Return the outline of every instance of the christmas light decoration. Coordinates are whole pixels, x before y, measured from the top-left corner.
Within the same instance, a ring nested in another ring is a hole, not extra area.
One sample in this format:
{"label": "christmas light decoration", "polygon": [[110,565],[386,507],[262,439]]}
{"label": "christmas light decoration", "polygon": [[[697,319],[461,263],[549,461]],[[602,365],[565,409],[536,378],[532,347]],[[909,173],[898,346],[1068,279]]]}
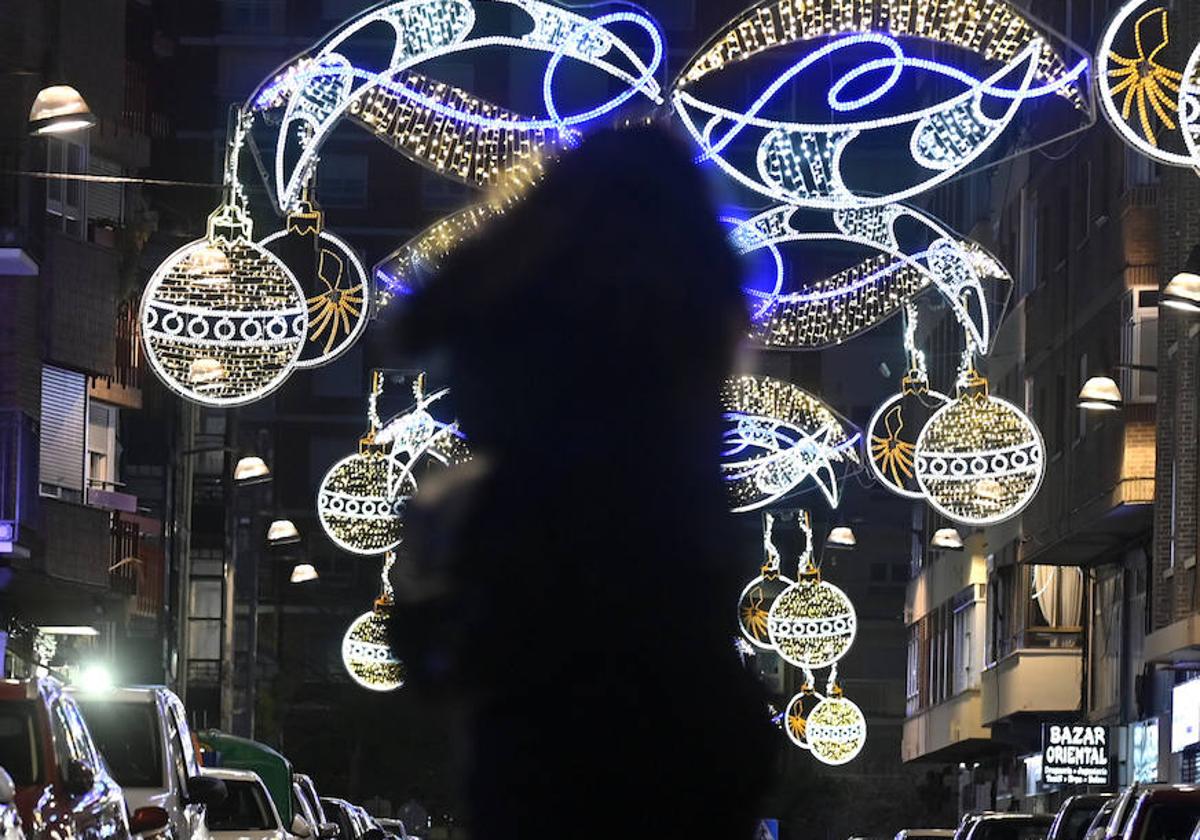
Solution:
{"label": "christmas light decoration", "polygon": [[1161,62],[1168,57],[1171,37],[1169,12],[1165,3],[1154,0],[1131,0],[1119,8],[1103,34],[1096,57],[1097,86],[1103,113],[1126,144],[1155,161],[1171,166],[1196,166],[1195,154],[1180,147],[1178,130],[1180,119],[1186,117],[1186,109],[1180,109],[1180,89],[1184,73]]}
{"label": "christmas light decoration", "polygon": [[444,390],[428,396],[424,394],[424,376],[417,376],[414,386],[415,406],[385,424],[380,419],[377,408],[383,385],[383,375],[378,371],[373,375],[368,407],[369,432],[360,440],[360,451],[337,462],[325,475],[318,490],[317,509],[320,522],[328,537],[342,550],[359,555],[376,555],[394,550],[401,541],[403,508],[418,489],[417,465],[427,458],[447,466],[460,463],[469,457],[469,450],[456,425],[436,421],[427,408],[449,392]]}
{"label": "christmas light decoration", "polygon": [[785,709],[782,721],[785,733],[791,742],[802,749],[810,749],[807,736],[808,722],[808,717],[819,700],[811,685],[805,684],[800,691],[792,697]]}
{"label": "christmas light decoration", "polygon": [[994,524],[1016,516],[1036,495],[1044,474],[1045,450],[1043,439],[1035,424],[1015,405],[989,394],[987,382],[974,368],[972,349],[968,348],[960,371],[957,398],[936,412],[923,428],[916,443],[915,470],[918,485],[932,507],[953,522],[978,526]]}
{"label": "christmas light decoration", "polygon": [[[736,182],[771,199],[801,206],[828,209],[882,205],[910,198],[950,179],[984,156],[1005,132],[1025,102],[1038,98],[1062,100],[1090,121],[1091,111],[1085,76],[1090,61],[1083,54],[1069,66],[1051,34],[1009,3],[992,0],[941,0],[919,10],[873,0],[828,0],[800,5],[791,0],[761,0],[716,35],[687,66],[674,87],[671,105],[701,150],[701,160],[711,160]],[[802,57],[774,79],[748,107],[737,109],[716,104],[692,91],[706,78],[733,63],[796,44]],[[913,165],[905,176],[882,188],[880,178],[896,176],[870,167],[867,182],[852,183],[846,166],[859,152],[868,156],[882,143],[908,147]],[[977,57],[990,71],[979,77],[951,65],[905,54],[899,38],[921,39],[959,48]],[[940,91],[954,84],[961,90],[943,101],[897,113],[886,108],[883,101],[893,89]],[[786,100],[790,88],[807,89],[828,84],[825,101],[787,120],[767,116],[772,105]],[[829,120],[830,114],[846,116],[843,121]]]}
{"label": "christmas light decoration", "polygon": [[867,727],[864,715],[856,704],[843,696],[841,690],[835,686],[828,696],[820,700],[807,717],[806,738],[809,749],[814,758],[828,766],[841,766],[853,761],[861,752],[866,743]]}
{"label": "christmas light decoration", "polygon": [[[320,148],[338,121],[349,115],[410,158],[444,175],[476,186],[491,185],[506,172],[535,166],[544,153],[574,145],[586,124],[610,113],[637,95],[661,102],[660,86],[655,77],[663,61],[664,45],[655,22],[642,12],[623,10],[592,18],[537,0],[497,0],[489,6],[505,5],[526,15],[532,26],[517,37],[477,26],[474,4],[465,0],[403,0],[377,6],[351,19],[312,50],[282,67],[249,98],[248,107],[258,111],[282,109],[275,165],[277,200],[282,209],[292,209],[318,161]],[[414,68],[438,58],[496,47],[541,52],[549,56],[542,80],[543,116],[524,116],[487,102],[455,86],[428,78]],[[605,100],[572,113],[564,113],[557,99],[556,80],[566,59],[581,62],[623,83],[624,89]],[[395,37],[389,60],[380,67],[357,67],[350,57],[362,41],[377,39],[381,24],[392,27]],[[650,42],[651,54],[647,60],[613,32],[619,26],[641,31]]]}
{"label": "christmas light decoration", "polygon": [[857,630],[857,617],[852,603],[841,589],[822,580],[818,568],[803,562],[797,580],[774,600],[769,612],[768,631],[772,646],[787,661],[797,667],[813,670],[829,667],[845,656],[853,643]]}
{"label": "christmas light decoration", "polygon": [[[1179,128],[1188,154],[1189,164],[1200,173],[1200,42],[1191,54],[1183,72],[1178,99],[1178,110]],[[1181,282],[1178,274],[1163,291],[1163,305],[1186,311],[1195,311],[1194,301],[1187,301],[1187,297],[1196,298],[1195,290],[1189,295],[1172,294],[1181,290]],[[1195,275],[1185,271],[1186,281],[1191,281]]]}
{"label": "christmas light decoration", "polygon": [[745,375],[728,380],[721,394],[726,428],[723,441],[722,468],[735,512],[743,512],[767,506],[794,492],[809,478],[820,489],[831,506],[836,507],[840,499],[840,486],[844,470],[859,463],[857,450],[860,434],[852,430],[822,402],[791,383],[764,377]]}
{"label": "christmas light decoration", "polygon": [[370,320],[373,290],[359,257],[344,240],[324,228],[324,214],[306,195],[288,216],[286,228],[260,240],[259,245],[278,256],[291,270],[305,291],[309,322],[307,338],[296,368],[311,368],[331,363],[352,347],[361,336]]}
{"label": "christmas light decoration", "polygon": [[279,259],[252,241],[253,228],[237,173],[240,154],[251,121],[244,113],[236,114],[225,162],[225,197],[221,206],[209,216],[206,236],[174,252],[155,270],[143,294],[139,315],[142,340],[151,369],[171,391],[191,401],[212,406],[236,406],[259,400],[281,386],[295,366],[303,348],[309,320],[302,290],[293,274]]}
{"label": "christmas light decoration", "polygon": [[888,490],[906,498],[924,498],[916,479],[914,463],[918,435],[936,410],[950,402],[949,397],[930,389],[925,355],[916,347],[915,334],[918,316],[912,304],[906,306],[904,344],[909,360],[909,369],[903,380],[901,392],[885,401],[874,414],[867,429],[868,463],[877,480]]}
{"label": "christmas light decoration", "polygon": [[738,601],[738,618],[742,636],[753,645],[762,649],[772,649],[768,628],[769,610],[778,596],[795,582],[780,573],[780,557],[772,539],[774,518],[771,514],[765,514],[764,547],[766,559],[761,568],[761,573],[744,588]]}
{"label": "christmas light decoration", "polygon": [[[737,222],[729,237],[736,252],[748,255],[764,249],[773,257],[774,274],[768,289],[746,288],[752,315],[752,338],[765,346],[795,349],[817,349],[837,345],[879,325],[899,311],[905,303],[929,289],[937,290],[976,346],[989,347],[993,334],[988,297],[1006,297],[1012,278],[997,259],[976,244],[959,239],[932,217],[915,209],[900,205],[834,211],[828,214],[804,212],[791,205],[775,206],[745,221]],[[834,276],[801,283],[797,291],[783,291],[788,281],[781,246],[825,248],[851,246],[874,255]],[[989,296],[988,289],[1004,291]]]}
{"label": "christmas light decoration", "polygon": [[343,637],[342,648],[342,659],[346,671],[357,684],[369,690],[381,692],[393,691],[403,686],[405,678],[404,666],[391,647],[388,634],[388,626],[393,608],[391,604],[377,603],[373,609],[361,615],[352,623]]}

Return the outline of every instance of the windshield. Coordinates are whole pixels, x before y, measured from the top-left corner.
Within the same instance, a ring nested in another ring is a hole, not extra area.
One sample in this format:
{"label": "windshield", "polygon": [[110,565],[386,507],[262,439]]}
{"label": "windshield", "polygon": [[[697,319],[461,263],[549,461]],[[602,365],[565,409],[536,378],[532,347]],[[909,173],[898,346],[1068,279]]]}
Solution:
{"label": "windshield", "polygon": [[983,820],[971,836],[971,840],[1045,840],[1048,830],[1047,825],[1033,824],[1019,820]]}
{"label": "windshield", "polygon": [[267,802],[265,789],[258,782],[242,781],[226,779],[227,796],[221,804],[207,806],[206,823],[210,831],[265,831],[277,828],[274,817]]}
{"label": "windshield", "polygon": [[1136,840],[1188,840],[1200,819],[1200,800],[1190,802],[1165,802],[1150,804],[1141,832],[1136,836]]}
{"label": "windshield", "polygon": [[78,703],[94,740],[118,783],[124,787],[137,788],[163,788],[164,782],[159,722],[154,704],[87,700]]}
{"label": "windshield", "polygon": [[1083,840],[1096,815],[1102,806],[1098,803],[1094,805],[1084,805],[1074,808],[1065,815],[1056,835],[1056,840]]}
{"label": "windshield", "polygon": [[27,786],[39,783],[42,779],[38,752],[34,717],[35,707],[33,703],[25,701],[13,701],[0,704],[0,765],[8,771],[16,786]]}

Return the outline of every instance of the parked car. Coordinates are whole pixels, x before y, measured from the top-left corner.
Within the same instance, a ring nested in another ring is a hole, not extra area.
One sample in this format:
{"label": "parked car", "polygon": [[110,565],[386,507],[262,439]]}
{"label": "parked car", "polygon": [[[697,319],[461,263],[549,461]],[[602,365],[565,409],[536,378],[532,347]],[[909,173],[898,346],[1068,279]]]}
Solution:
{"label": "parked car", "polygon": [[206,776],[218,779],[224,783],[227,793],[224,801],[207,807],[205,818],[207,830],[213,840],[293,840],[293,833],[285,830],[278,810],[263,781],[256,772],[245,770],[217,768],[203,770]]}
{"label": "parked car", "polygon": [[1072,796],[1065,801],[1056,815],[1047,840],[1084,840],[1095,818],[1105,804],[1115,798],[1113,794],[1102,793]]}
{"label": "parked car", "polygon": [[1193,785],[1148,785],[1131,788],[1126,794],[1127,805],[1119,834],[1112,834],[1110,829],[1109,837],[1119,837],[1123,840],[1183,840],[1191,837],[1200,820],[1200,789]]}
{"label": "parked car", "polygon": [[955,834],[955,829],[902,829],[896,835],[894,840],[938,840],[941,838],[953,838]]}
{"label": "parked car", "polygon": [[15,805],[15,787],[11,776],[0,766],[0,840],[25,840],[20,818]]}
{"label": "parked car", "polygon": [[[294,815],[293,832],[299,836],[319,840],[331,840],[338,835],[338,827],[332,823],[323,822],[314,811],[304,792],[301,784],[297,781],[293,781],[292,788],[293,792],[292,807]],[[304,825],[302,830],[299,821],[303,821]]]}
{"label": "parked car", "polygon": [[376,820],[379,825],[387,834],[400,840],[410,840],[414,837],[408,832],[404,822],[400,819],[386,818],[377,818]]}
{"label": "parked car", "polygon": [[53,677],[20,681],[10,680],[0,681],[0,760],[14,781],[14,802],[29,840],[73,840],[98,837],[107,840],[129,840],[132,833],[151,833],[165,827],[169,818],[161,808],[140,809],[129,817],[121,787],[111,774],[84,721],[76,703]]}
{"label": "parked car", "polygon": [[329,797],[321,797],[321,802],[328,817],[339,827],[339,840],[359,840],[365,829],[361,827],[353,806],[344,799]]}
{"label": "parked car", "polygon": [[284,826],[291,826],[295,815],[293,804],[295,794],[292,788],[293,767],[286,757],[265,744],[213,730],[198,732],[198,739],[204,751],[204,766],[253,771],[257,773],[269,793]]}
{"label": "parked car", "polygon": [[955,835],[956,840],[1045,840],[1052,825],[1054,817],[1050,815],[1037,815],[1013,813],[986,813],[973,817],[970,821],[959,828]]}
{"label": "parked car", "polygon": [[318,836],[324,840],[332,840],[339,836],[339,829],[336,823],[330,821],[324,810],[312,779],[306,774],[295,774],[293,778],[294,784],[298,786],[301,797],[306,804],[316,822]]}
{"label": "parked car", "polygon": [[1120,796],[1116,796],[1104,802],[1090,824],[1084,836],[1085,840],[1104,840],[1107,827],[1114,811],[1121,800]]}
{"label": "parked car", "polygon": [[121,784],[130,813],[142,807],[154,806],[166,809],[170,822],[167,837],[177,840],[207,840],[208,834],[204,820],[204,808],[225,796],[224,784],[218,779],[202,775],[183,705],[177,696],[164,686],[152,687],[121,688],[98,692],[70,690],[114,778]]}

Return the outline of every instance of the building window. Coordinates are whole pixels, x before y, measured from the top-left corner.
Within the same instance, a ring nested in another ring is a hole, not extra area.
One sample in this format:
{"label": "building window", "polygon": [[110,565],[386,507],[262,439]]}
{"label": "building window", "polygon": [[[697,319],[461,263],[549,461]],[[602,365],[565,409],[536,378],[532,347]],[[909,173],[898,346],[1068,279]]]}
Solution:
{"label": "building window", "polygon": [[[86,193],[84,181],[49,178],[46,183],[46,212],[51,221],[64,232],[82,239],[86,232]],[[47,171],[51,173],[74,174],[86,174],[88,170],[88,148],[85,144],[61,138],[53,137],[47,140]]]}
{"label": "building window", "polygon": [[1123,304],[1122,362],[1129,367],[1124,370],[1122,389],[1126,402],[1143,403],[1155,402],[1157,393],[1157,374],[1151,369],[1157,367],[1158,355],[1158,303],[1159,293],[1157,289],[1133,289],[1126,295]]}
{"label": "building window", "polygon": [[87,413],[87,389],[86,378],[83,374],[50,366],[43,366],[42,382],[39,452],[39,473],[40,491],[42,495],[77,502],[83,500],[85,451],[85,428]]}
{"label": "building window", "polygon": [[1159,169],[1158,164],[1137,150],[1127,147],[1124,151],[1125,171],[1125,191],[1144,186],[1149,186],[1159,183]]}
{"label": "building window", "polygon": [[318,171],[318,194],[322,205],[334,207],[363,208],[367,205],[368,159],[362,155],[326,154],[321,157],[321,166]]}
{"label": "building window", "polygon": [[119,410],[115,407],[96,401],[90,401],[88,407],[87,458],[87,471],[88,487],[107,491],[114,490],[118,484],[117,468],[119,455],[117,433]]}

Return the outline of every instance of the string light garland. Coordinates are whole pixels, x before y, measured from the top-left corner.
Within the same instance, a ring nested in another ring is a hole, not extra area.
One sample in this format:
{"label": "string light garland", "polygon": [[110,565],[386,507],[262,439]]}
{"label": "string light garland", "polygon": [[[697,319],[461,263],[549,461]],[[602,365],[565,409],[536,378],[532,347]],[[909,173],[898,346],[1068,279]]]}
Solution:
{"label": "string light garland", "polygon": [[738,620],[743,637],[755,647],[766,650],[773,649],[768,630],[769,611],[777,597],[794,584],[792,580],[782,575],[780,569],[780,555],[773,542],[773,531],[774,517],[770,514],[765,514],[764,547],[766,558],[759,575],[743,589],[738,602]]}
{"label": "string light garland", "polygon": [[909,369],[903,380],[900,393],[886,400],[875,412],[867,428],[868,454],[867,462],[876,479],[886,489],[904,498],[923,499],[924,495],[916,479],[915,468],[916,445],[919,434],[937,410],[950,402],[950,398],[930,388],[924,353],[917,349],[915,339],[918,314],[910,303],[906,308],[904,344],[909,360]]}
{"label": "string light garland", "polygon": [[252,241],[253,227],[237,172],[241,152],[251,120],[245,113],[236,113],[225,160],[225,199],[208,219],[206,236],[174,252],[155,270],[143,294],[139,312],[140,331],[150,368],[172,392],[194,402],[211,406],[237,406],[260,400],[282,385],[300,359],[308,329],[308,316],[303,291],[294,275],[277,257]]}
{"label": "string light garland", "polygon": [[1184,74],[1162,62],[1169,56],[1171,15],[1166,5],[1158,0],[1130,0],[1119,8],[1104,31],[1096,56],[1096,74],[1098,95],[1105,117],[1125,143],[1142,154],[1162,164],[1185,167],[1197,165],[1194,153],[1179,147],[1180,119],[1187,119],[1187,110],[1180,108],[1180,89]]}
{"label": "string light garland", "polygon": [[[319,150],[338,121],[349,115],[407,156],[441,174],[477,186],[492,183],[504,173],[530,166],[547,151],[574,146],[586,125],[615,110],[637,95],[661,103],[661,88],[655,77],[663,63],[664,45],[657,26],[646,14],[634,10],[613,12],[593,19],[539,0],[494,0],[526,14],[533,26],[521,36],[478,31],[474,4],[465,0],[402,0],[375,7],[351,19],[307,54],[286,64],[251,96],[246,106],[255,111],[284,110],[279,125],[275,172],[278,203],[283,210],[291,209],[319,161]],[[544,116],[524,116],[484,101],[461,88],[428,78],[414,68],[438,58],[494,48],[539,52],[549,56],[541,84]],[[556,83],[560,68],[567,59],[590,66],[621,82],[625,88],[603,101],[569,114],[557,102]],[[363,38],[376,38],[378,24],[390,25],[396,36],[390,60],[382,67],[359,68],[348,57]],[[641,31],[650,43],[651,55],[646,59],[613,32],[617,25]]]}
{"label": "string light garland", "polygon": [[374,295],[373,287],[357,254],[344,240],[325,228],[323,212],[306,196],[288,217],[285,229],[267,236],[258,245],[275,254],[287,265],[305,291],[309,321],[306,343],[296,366],[301,369],[319,367],[333,362],[354,346],[365,330],[370,320]]}
{"label": "string light garland", "polygon": [[957,398],[936,412],[921,431],[916,444],[915,467],[917,482],[931,507],[953,522],[982,527],[1015,517],[1033,500],[1044,477],[1045,446],[1039,429],[1019,408],[1002,399],[989,394],[987,381],[974,368],[972,347],[967,349],[960,371]]}
{"label": "string light garland", "polygon": [[[901,205],[840,210],[827,214],[804,213],[792,205],[775,206],[736,224],[728,236],[736,252],[745,255],[766,250],[773,258],[774,273],[769,289],[746,288],[752,319],[751,337],[764,346],[794,349],[819,349],[839,344],[875,327],[895,314],[907,303],[930,288],[937,292],[976,345],[988,348],[993,337],[988,290],[1004,290],[1004,297],[1013,280],[997,259],[975,243],[957,238],[943,224],[921,211]],[[795,291],[784,291],[789,282],[781,248],[849,246],[874,254],[856,265],[826,278],[805,282]]]}
{"label": "string light garland", "polygon": [[727,380],[721,394],[726,429],[723,438],[722,469],[734,512],[745,512],[772,504],[797,490],[810,478],[833,508],[839,504],[842,476],[848,467],[859,464],[857,449],[860,437],[822,402],[791,383],[766,377],[744,375]]}

